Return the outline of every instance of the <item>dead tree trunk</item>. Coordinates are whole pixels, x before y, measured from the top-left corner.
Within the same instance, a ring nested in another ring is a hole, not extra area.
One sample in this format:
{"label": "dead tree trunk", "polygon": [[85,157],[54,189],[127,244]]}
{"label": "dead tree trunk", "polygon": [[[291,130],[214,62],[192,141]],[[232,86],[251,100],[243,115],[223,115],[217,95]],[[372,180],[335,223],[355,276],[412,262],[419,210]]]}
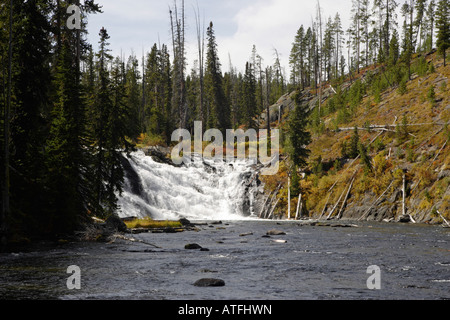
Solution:
{"label": "dead tree trunk", "polygon": [[7,100],[4,115],[4,148],[3,153],[4,169],[4,179],[2,187],[2,210],[0,218],[0,250],[6,249],[7,235],[8,229],[7,224],[7,220],[10,213],[10,174],[9,165],[10,159],[9,146],[10,134],[9,136],[10,128],[10,113],[11,107],[12,85],[12,37],[13,29],[12,31],[13,23],[13,0],[10,1],[9,30],[8,64],[8,77]]}
{"label": "dead tree trunk", "polygon": [[302,201],[302,194],[300,194],[299,197],[297,205],[296,216],[295,215],[295,220],[298,220],[299,215],[299,213],[301,217]]}

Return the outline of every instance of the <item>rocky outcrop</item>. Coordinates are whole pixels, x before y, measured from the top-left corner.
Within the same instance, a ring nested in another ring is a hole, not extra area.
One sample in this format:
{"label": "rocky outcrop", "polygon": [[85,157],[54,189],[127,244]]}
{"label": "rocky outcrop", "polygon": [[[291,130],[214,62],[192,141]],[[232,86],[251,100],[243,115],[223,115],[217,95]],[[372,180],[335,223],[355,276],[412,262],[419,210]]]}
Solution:
{"label": "rocky outcrop", "polygon": [[156,162],[170,165],[176,167],[181,167],[182,165],[175,164],[171,159],[170,156],[170,149],[168,148],[159,147],[155,146],[157,147],[148,147],[143,149],[144,153],[148,156],[152,157],[152,159]]}
{"label": "rocky outcrop", "polygon": [[142,195],[143,190],[141,180],[139,176],[135,170],[133,168],[130,162],[133,158],[128,158],[122,155],[121,154],[120,159],[121,163],[123,167],[125,175],[125,177],[129,184],[131,189],[131,192],[136,195]]}

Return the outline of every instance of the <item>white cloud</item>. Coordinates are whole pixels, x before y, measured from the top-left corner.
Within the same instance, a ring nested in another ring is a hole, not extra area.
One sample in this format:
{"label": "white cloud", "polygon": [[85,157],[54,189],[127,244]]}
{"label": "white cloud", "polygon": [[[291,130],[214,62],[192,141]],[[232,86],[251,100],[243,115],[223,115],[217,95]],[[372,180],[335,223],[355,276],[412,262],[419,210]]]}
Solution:
{"label": "white cloud", "polygon": [[[317,1],[313,0],[309,1],[289,0],[261,0],[253,2],[239,11],[234,18],[234,21],[237,25],[237,30],[233,35],[220,39],[221,49],[227,52],[221,54],[222,56],[230,54],[234,64],[243,69],[243,66],[250,56],[253,45],[256,45],[257,51],[264,59],[265,65],[271,65],[275,60],[275,48],[280,55],[282,65],[288,70],[289,55],[295,35],[300,26],[303,25],[307,28],[311,25],[316,16],[317,8]],[[350,3],[350,0],[343,1],[321,1],[322,18],[323,24],[329,16],[334,17],[337,11],[350,10],[345,7],[345,3]],[[346,11],[341,16],[346,18]]]}
{"label": "white cloud", "polygon": [[[298,29],[302,24],[308,28],[316,14],[317,0],[205,0],[185,0],[185,5],[187,33],[188,62],[191,66],[196,56],[196,42],[194,8],[198,6],[206,24],[213,20],[223,72],[228,70],[228,55],[230,55],[233,65],[242,71],[250,56],[254,44],[259,54],[263,57],[265,66],[274,63],[274,49],[278,49],[282,64],[288,72],[288,59],[293,40]],[[104,14],[89,16],[90,41],[97,50],[98,32],[103,25],[107,29],[111,37],[110,41],[114,56],[122,53],[129,55],[132,49],[139,57],[143,49],[148,52],[154,43],[161,42],[171,46],[169,11],[169,6],[173,6],[175,0],[132,0],[128,1],[118,0],[102,0]],[[351,0],[322,0],[323,20],[340,11],[344,22],[348,11]]]}

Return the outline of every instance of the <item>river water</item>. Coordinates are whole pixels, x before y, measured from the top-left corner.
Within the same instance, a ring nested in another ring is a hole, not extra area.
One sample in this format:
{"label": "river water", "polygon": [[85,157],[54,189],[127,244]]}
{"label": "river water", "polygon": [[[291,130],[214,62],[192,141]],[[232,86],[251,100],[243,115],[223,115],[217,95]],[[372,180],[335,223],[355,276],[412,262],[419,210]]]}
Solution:
{"label": "river water", "polygon": [[[110,300],[298,300],[364,300],[368,299],[383,300],[429,300],[450,299],[450,230],[437,226],[358,222],[358,227],[303,225],[299,222],[278,221],[235,220],[214,224],[210,221],[206,224],[197,226],[200,231],[187,231],[180,233],[146,233],[131,236],[137,239],[154,244],[161,248],[156,248],[148,244],[131,242],[118,239],[112,243],[86,243],[44,244],[28,252],[1,254],[0,259],[0,299],[54,299],[77,300],[95,299]],[[67,268],[73,264],[80,268],[81,289],[69,290],[67,286]],[[367,281],[371,274],[367,273],[367,268],[374,265],[380,268],[380,289],[368,290]],[[193,286],[194,282],[202,278],[217,278],[226,281],[223,287],[205,288]],[[183,247],[189,243],[196,243],[210,251],[187,250]],[[284,231],[285,235],[264,237],[268,231],[274,229]]]}

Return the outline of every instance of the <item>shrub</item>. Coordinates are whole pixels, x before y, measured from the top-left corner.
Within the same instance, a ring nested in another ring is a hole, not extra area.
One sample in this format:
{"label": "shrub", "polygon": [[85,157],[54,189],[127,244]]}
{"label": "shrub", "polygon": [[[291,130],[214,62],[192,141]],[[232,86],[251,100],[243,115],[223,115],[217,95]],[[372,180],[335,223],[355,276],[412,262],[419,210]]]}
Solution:
{"label": "shrub", "polygon": [[397,92],[401,95],[403,95],[407,93],[407,91],[406,80],[404,79],[403,78],[400,82]]}
{"label": "shrub", "polygon": [[435,86],[433,85],[431,85],[427,93],[427,98],[433,108],[435,106],[436,102]]}

